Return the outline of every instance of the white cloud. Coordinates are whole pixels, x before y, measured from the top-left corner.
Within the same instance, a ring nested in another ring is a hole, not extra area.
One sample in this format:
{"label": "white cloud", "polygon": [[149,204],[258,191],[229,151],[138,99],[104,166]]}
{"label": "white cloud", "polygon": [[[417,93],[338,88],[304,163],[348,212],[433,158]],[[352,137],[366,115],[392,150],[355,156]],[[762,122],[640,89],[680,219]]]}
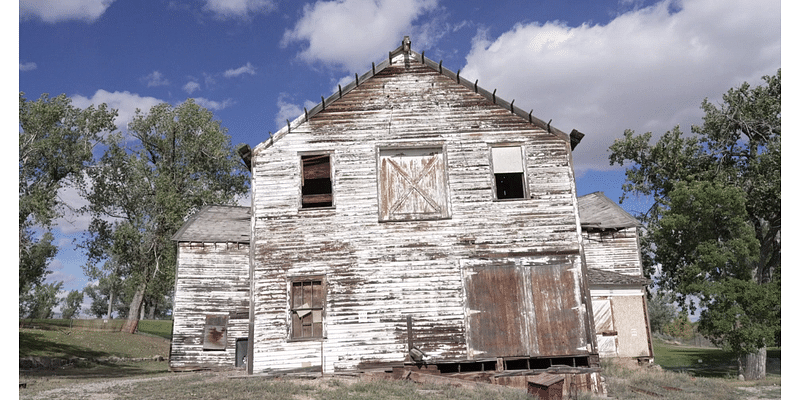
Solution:
{"label": "white cloud", "polygon": [[[278,99],[277,104],[279,110],[274,119],[276,128],[276,131],[281,129],[287,125],[287,120],[292,121],[301,115],[303,115],[305,111],[300,105],[292,103],[286,100],[289,95],[285,93],[281,93]],[[308,100],[304,102],[304,107],[309,110],[317,104]]]}
{"label": "white cloud", "polygon": [[234,104],[234,101],[231,99],[227,99],[221,102],[217,101],[210,100],[205,98],[194,98],[195,102],[205,108],[214,111],[218,111],[226,108]]}
{"label": "white cloud", "polygon": [[200,84],[194,81],[190,81],[183,86],[183,90],[190,94],[200,89]]}
{"label": "white cloud", "polygon": [[224,19],[229,19],[247,17],[252,14],[265,14],[271,12],[277,8],[275,1],[271,0],[206,0],[206,4],[205,9],[213,13],[218,17]]}
{"label": "white cloud", "polygon": [[678,124],[688,133],[690,124],[701,123],[700,104],[704,98],[720,99],[723,93],[745,81],[761,85],[761,75],[774,75],[781,64],[781,5],[779,0],[756,2],[741,0],[721,2],[714,0],[697,0],[678,3],[665,1],[648,8],[622,14],[606,25],[587,25],[569,27],[557,22],[521,24],[491,40],[480,35],[475,38],[461,76],[471,80],[478,79],[482,87],[497,91],[497,95],[520,106],[565,132],[577,129],[587,135],[574,154],[578,169],[609,169],[607,147],[629,127],[640,133],[652,131],[658,136]]}
{"label": "white cloud", "polygon": [[165,102],[152,97],[146,97],[131,93],[127,91],[121,92],[110,92],[100,89],[90,98],[79,95],[74,95],[71,97],[74,106],[81,108],[85,108],[91,105],[98,105],[104,103],[111,108],[118,110],[118,115],[115,121],[116,126],[121,130],[126,130],[127,125],[134,117],[138,108],[143,112],[148,112],[153,106]]}
{"label": "white cloud", "polygon": [[243,74],[255,75],[255,66],[254,68],[249,61],[247,64],[241,67],[234,69],[229,69],[224,72],[223,75],[225,78],[237,77]]}
{"label": "white cloud", "polygon": [[149,87],[164,86],[169,84],[169,81],[165,78],[163,74],[158,71],[153,71],[152,73],[142,78],[142,81],[146,82],[148,88]]}
{"label": "white cloud", "polygon": [[27,19],[38,18],[46,22],[52,23],[70,20],[82,20],[88,22],[95,22],[115,0],[20,0],[19,5],[20,18]]}
{"label": "white cloud", "polygon": [[420,17],[437,9],[437,0],[339,0],[337,1],[320,1],[304,6],[302,17],[292,29],[285,32],[281,44],[284,48],[296,42],[302,43],[304,48],[299,54],[300,59],[310,63],[320,62],[333,67],[343,68],[351,72],[361,71],[370,60],[387,58],[388,53],[380,57],[388,49],[392,49],[400,45],[403,36],[421,37],[429,28],[412,24]]}
{"label": "white cloud", "polygon": [[38,67],[37,66],[36,63],[32,62],[24,63],[20,62],[19,65],[19,70],[23,72],[34,70]]}

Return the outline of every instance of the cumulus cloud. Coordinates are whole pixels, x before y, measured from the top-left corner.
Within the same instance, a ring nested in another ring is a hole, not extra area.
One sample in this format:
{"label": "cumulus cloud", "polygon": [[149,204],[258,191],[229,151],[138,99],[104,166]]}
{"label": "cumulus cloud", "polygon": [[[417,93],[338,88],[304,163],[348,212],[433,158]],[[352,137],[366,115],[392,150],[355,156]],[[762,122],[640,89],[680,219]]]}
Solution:
{"label": "cumulus cloud", "polygon": [[225,78],[237,77],[244,74],[255,75],[255,67],[253,67],[249,61],[244,66],[234,69],[229,69],[224,72],[223,75]]}
{"label": "cumulus cloud", "polygon": [[30,70],[35,70],[37,67],[36,63],[32,62],[22,63],[21,61],[19,64],[19,69],[21,72],[32,71]]}
{"label": "cumulus cloud", "polygon": [[[279,110],[276,115],[274,121],[275,121],[276,131],[281,129],[287,125],[287,120],[292,121],[304,113],[303,106],[291,102],[286,99],[290,96],[286,93],[281,93],[278,99],[277,104]],[[304,102],[304,107],[309,110],[317,104],[309,100],[308,100]]]}
{"label": "cumulus cloud", "polygon": [[190,94],[200,89],[200,84],[194,81],[190,81],[183,86],[183,90]]}
{"label": "cumulus cloud", "polygon": [[195,102],[205,108],[214,111],[218,111],[226,108],[234,104],[234,101],[231,99],[227,99],[221,102],[207,99],[202,97],[200,98],[194,98]]}
{"label": "cumulus cloud", "polygon": [[392,49],[400,45],[403,36],[422,37],[424,32],[429,32],[428,26],[413,25],[420,17],[425,16],[433,18],[430,14],[437,9],[437,0],[341,0],[337,1],[320,1],[304,6],[302,17],[292,29],[285,31],[281,43],[282,48],[299,42],[304,48],[298,55],[300,59],[310,63],[321,63],[333,67],[345,69],[349,72],[358,72],[371,60],[379,59],[386,49]]}
{"label": "cumulus cloud", "polygon": [[762,75],[773,75],[781,65],[781,3],[777,0],[758,2],[739,0],[720,2],[713,0],[697,0],[678,3],[667,1],[621,15],[605,25],[583,25],[573,28],[557,22],[520,24],[493,39],[480,35],[475,37],[461,76],[471,80],[479,79],[480,85],[490,90],[496,89],[498,95],[528,110],[532,109],[534,115],[569,133],[574,128],[587,134],[574,154],[578,169],[609,169],[607,147],[629,127],[640,133],[648,131],[661,134],[679,124],[688,133],[689,125],[701,123],[700,104],[704,98],[719,99],[723,93],[745,81],[760,85]]}
{"label": "cumulus cloud", "polygon": [[19,5],[20,18],[25,19],[32,19],[37,18],[47,22],[52,23],[70,20],[82,20],[88,22],[95,22],[115,0],[20,0]]}
{"label": "cumulus cloud", "polygon": [[71,97],[74,105],[80,108],[85,108],[91,105],[97,105],[105,103],[111,108],[118,110],[118,115],[115,121],[116,126],[121,130],[126,130],[128,123],[134,118],[137,108],[146,114],[153,106],[165,102],[152,97],[142,96],[127,91],[121,92],[118,91],[110,92],[100,89],[93,96],[89,98],[79,95],[74,95]]}
{"label": "cumulus cloud", "polygon": [[142,78],[142,81],[146,83],[147,87],[153,87],[169,85],[169,81],[165,78],[163,74],[158,71],[153,71],[152,73]]}
{"label": "cumulus cloud", "polygon": [[207,0],[205,10],[211,12],[221,19],[230,19],[247,17],[253,14],[265,14],[271,12],[277,8],[275,1],[271,0]]}

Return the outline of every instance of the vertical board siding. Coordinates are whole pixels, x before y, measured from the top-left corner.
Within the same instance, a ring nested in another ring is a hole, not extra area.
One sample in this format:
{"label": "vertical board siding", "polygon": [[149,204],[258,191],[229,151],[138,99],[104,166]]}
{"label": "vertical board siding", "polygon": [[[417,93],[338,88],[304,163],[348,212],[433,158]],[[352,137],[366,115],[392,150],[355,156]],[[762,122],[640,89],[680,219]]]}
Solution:
{"label": "vertical board siding", "polygon": [[[553,268],[545,290],[535,278],[527,281],[528,291],[553,291],[536,310],[523,304],[524,312],[546,315],[556,329],[573,329],[562,342],[551,338],[535,346],[524,344],[530,356],[584,355],[591,351],[590,319],[582,292],[583,272],[564,257],[577,258],[580,252],[574,184],[569,143],[533,125],[430,68],[413,64],[390,66],[320,112],[271,143],[260,144],[254,151],[253,167],[254,243],[254,372],[320,366],[324,359],[324,371],[349,370],[405,360],[408,344],[406,317],[412,316],[412,340],[432,361],[473,359],[479,355],[469,354],[468,314],[472,312],[465,293],[463,260],[499,265],[527,263],[529,269]],[[399,146],[444,149],[446,187],[451,211],[442,219],[379,222],[378,158],[380,149]],[[293,277],[325,275],[327,287],[323,342],[289,340],[287,280]],[[530,199],[510,201],[493,201],[490,145],[507,142],[523,144]],[[300,210],[300,152],[330,152],[333,175],[334,206],[326,209]],[[475,344],[489,340],[472,336]],[[492,353],[505,353],[502,344]],[[467,290],[492,290],[482,286]],[[564,332],[552,331],[553,338]]]}
{"label": "vertical board siding", "polygon": [[[176,276],[176,288],[173,312],[173,330],[170,361],[170,368],[176,369],[209,368],[234,368],[236,339],[248,338],[249,280],[249,245],[237,243],[184,243],[178,243],[178,254],[179,260]],[[227,342],[224,350],[203,350],[203,335],[207,315],[228,316],[227,331]]]}

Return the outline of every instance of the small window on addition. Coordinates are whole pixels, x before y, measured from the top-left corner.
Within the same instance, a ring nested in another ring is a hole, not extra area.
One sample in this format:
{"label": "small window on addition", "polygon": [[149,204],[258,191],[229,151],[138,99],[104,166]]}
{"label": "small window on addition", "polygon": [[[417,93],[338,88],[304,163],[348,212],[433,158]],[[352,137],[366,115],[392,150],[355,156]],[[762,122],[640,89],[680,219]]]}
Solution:
{"label": "small window on addition", "polygon": [[520,146],[491,147],[492,166],[494,177],[494,182],[496,199],[500,200],[511,199],[523,199],[527,197],[526,192],[526,181],[524,171],[523,156],[523,152]]}
{"label": "small window on addition", "polygon": [[329,154],[320,154],[318,155],[305,155],[301,156],[302,168],[302,208],[308,208],[333,207],[333,199],[330,156]]}
{"label": "small window on addition", "polygon": [[325,292],[322,278],[314,279],[298,279],[291,281],[290,285],[291,297],[290,305],[291,323],[291,339],[310,339],[323,337],[323,328],[322,324],[325,299]]}

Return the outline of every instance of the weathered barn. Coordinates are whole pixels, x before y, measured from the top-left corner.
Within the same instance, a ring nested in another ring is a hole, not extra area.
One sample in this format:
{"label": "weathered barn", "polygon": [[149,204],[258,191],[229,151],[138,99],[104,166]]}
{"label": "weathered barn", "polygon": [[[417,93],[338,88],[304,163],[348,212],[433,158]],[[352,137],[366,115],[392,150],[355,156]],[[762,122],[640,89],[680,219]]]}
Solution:
{"label": "weathered barn", "polygon": [[652,360],[653,354],[645,289],[649,281],[643,275],[638,230],[639,222],[617,204],[599,191],[578,198],[578,203],[582,230],[585,258],[587,266],[598,349],[600,357],[626,357]]}
{"label": "weathered barn", "polygon": [[[586,266],[582,259],[581,233],[571,151],[583,135],[576,131],[568,135],[455,73],[411,50],[407,40],[387,59],[339,90],[254,148],[241,150],[252,176],[249,276],[250,311],[247,368],[250,373],[298,370],[330,372],[389,368],[419,361],[441,372],[530,370],[562,365],[588,369],[599,365]],[[185,324],[183,342],[193,342],[199,352],[201,323],[195,320],[192,339]],[[590,373],[584,382],[596,389],[600,377]],[[219,315],[239,312],[228,307],[207,311]],[[181,242],[181,254],[190,255],[191,245]],[[228,347],[233,327],[228,319]],[[202,361],[211,350],[194,356]],[[180,259],[179,270],[187,263]]]}
{"label": "weathered barn", "polygon": [[251,215],[249,207],[207,206],[192,216],[173,237],[178,247],[178,265],[176,271],[176,284],[173,311],[173,330],[170,355],[170,366],[171,370],[221,369],[244,365],[243,361],[247,348],[250,301],[250,231]]}

